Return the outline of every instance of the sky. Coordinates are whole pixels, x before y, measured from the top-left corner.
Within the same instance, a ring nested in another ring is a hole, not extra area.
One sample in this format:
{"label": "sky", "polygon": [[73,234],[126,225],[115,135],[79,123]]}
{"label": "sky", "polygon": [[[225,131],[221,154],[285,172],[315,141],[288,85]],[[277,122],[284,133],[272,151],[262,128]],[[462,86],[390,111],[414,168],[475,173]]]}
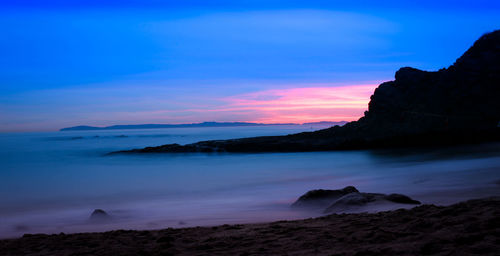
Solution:
{"label": "sky", "polygon": [[259,1],[187,1],[131,0],[112,1],[82,0],[66,1],[0,0],[0,132],[51,131],[70,126],[83,125],[103,126],[121,124],[162,123],[188,123],[208,121],[230,122],[235,121],[274,123],[357,120],[367,108],[369,97],[380,82],[392,80],[399,67],[409,66],[430,71],[449,66],[483,34],[500,28],[500,2],[480,0],[472,1],[314,1]]}

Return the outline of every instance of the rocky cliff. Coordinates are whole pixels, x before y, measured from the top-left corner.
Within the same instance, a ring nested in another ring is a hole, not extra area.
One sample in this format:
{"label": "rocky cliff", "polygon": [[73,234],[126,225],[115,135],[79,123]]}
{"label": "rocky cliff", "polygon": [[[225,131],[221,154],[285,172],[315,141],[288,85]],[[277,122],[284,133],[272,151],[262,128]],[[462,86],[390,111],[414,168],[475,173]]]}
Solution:
{"label": "rocky cliff", "polygon": [[381,84],[372,96],[365,117],[360,120],[371,129],[377,130],[381,126],[388,131],[398,133],[419,133],[433,131],[462,130],[479,130],[495,128],[500,120],[500,30],[485,35],[475,42],[473,46],[449,68],[433,72],[429,72],[407,67],[396,72],[395,80]]}

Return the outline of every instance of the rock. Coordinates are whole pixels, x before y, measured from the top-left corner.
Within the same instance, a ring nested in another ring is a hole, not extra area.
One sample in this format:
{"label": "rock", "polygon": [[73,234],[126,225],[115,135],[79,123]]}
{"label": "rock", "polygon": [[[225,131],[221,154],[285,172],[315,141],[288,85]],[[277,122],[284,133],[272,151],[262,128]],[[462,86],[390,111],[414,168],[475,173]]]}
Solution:
{"label": "rock", "polygon": [[107,214],[104,210],[100,209],[95,209],[92,213],[90,217],[90,220],[93,221],[106,221],[110,219],[111,217],[111,216]]}
{"label": "rock", "polygon": [[[324,210],[324,213],[328,213],[341,212],[347,211],[356,210],[368,205],[370,203],[377,203],[378,206],[382,204],[387,206],[389,204],[420,204],[420,202],[412,199],[410,197],[400,194],[392,194],[388,195],[377,193],[364,193],[356,191],[351,192],[346,194],[336,199],[329,199],[329,206]],[[327,203],[326,199],[323,203]],[[375,204],[371,205],[375,207]]]}
{"label": "rock", "polygon": [[339,190],[327,190],[321,189],[308,191],[308,192],[300,197],[297,201],[292,204],[292,207],[325,207],[332,203],[335,200],[341,197],[350,193],[359,192],[354,186],[348,186],[344,188]]}
{"label": "rock", "polygon": [[294,208],[319,208],[323,209],[327,207],[324,211],[326,213],[339,212],[351,210],[365,206],[369,203],[377,202],[385,205],[392,204],[420,204],[420,202],[405,195],[392,193],[388,195],[379,193],[368,193],[360,192],[353,186],[349,186],[338,190],[327,190],[321,189],[315,190],[311,190],[298,198],[291,206]]}
{"label": "rock", "polygon": [[421,202],[414,200],[407,196],[400,194],[389,194],[391,195],[387,195],[383,198],[385,199],[392,202],[404,204],[421,204]]}
{"label": "rock", "polygon": [[384,194],[367,193],[363,193],[355,192],[351,193],[345,195],[338,199],[332,204],[324,211],[326,213],[344,211],[354,207],[365,206],[367,203],[376,201],[376,200],[384,197]]}
{"label": "rock", "polygon": [[470,49],[466,52],[450,67],[433,72],[429,72],[407,67],[403,68],[396,72],[395,80],[385,83],[377,88],[371,98],[368,111],[365,115],[365,119],[360,120],[374,136],[384,136],[382,132],[403,135],[421,134],[430,132],[463,131],[470,132],[495,129],[500,117],[500,62],[500,30],[487,34],[478,39]]}

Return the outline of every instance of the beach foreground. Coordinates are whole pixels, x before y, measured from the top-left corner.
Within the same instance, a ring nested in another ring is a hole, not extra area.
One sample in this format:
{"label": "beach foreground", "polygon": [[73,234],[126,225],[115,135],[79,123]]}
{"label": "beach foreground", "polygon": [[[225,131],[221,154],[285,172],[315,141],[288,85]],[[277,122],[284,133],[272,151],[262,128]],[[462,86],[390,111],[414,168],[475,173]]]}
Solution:
{"label": "beach foreground", "polygon": [[466,255],[470,254],[495,255],[500,251],[500,196],[463,202],[449,206],[422,205],[409,210],[400,210],[368,214],[335,214],[318,218],[294,221],[282,221],[270,223],[187,228],[144,231],[121,230],[99,233],[62,234],[52,235],[38,234],[34,235],[28,234],[19,239],[0,240],[0,252],[4,255],[190,255],[373,255],[389,254],[396,255]]}

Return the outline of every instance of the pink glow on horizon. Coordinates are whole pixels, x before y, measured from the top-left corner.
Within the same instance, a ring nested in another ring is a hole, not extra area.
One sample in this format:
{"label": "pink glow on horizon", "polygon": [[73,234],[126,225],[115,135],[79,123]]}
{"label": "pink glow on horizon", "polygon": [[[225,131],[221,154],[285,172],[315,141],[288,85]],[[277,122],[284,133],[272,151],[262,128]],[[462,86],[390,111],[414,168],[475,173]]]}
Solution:
{"label": "pink glow on horizon", "polygon": [[229,103],[226,108],[216,109],[212,111],[253,112],[255,117],[253,120],[245,120],[251,122],[276,123],[286,123],[290,122],[297,123],[321,121],[349,121],[356,120],[362,116],[367,107],[370,97],[378,84],[371,84],[369,85],[355,85],[335,87],[315,87],[269,90],[252,93],[237,95],[223,99]]}
{"label": "pink glow on horizon", "polygon": [[123,119],[134,120],[138,123],[151,122],[151,120],[166,120],[164,121],[152,121],[162,123],[188,123],[208,121],[231,122],[235,121],[246,122],[271,123],[299,123],[323,121],[353,121],[361,117],[367,109],[370,98],[378,84],[354,85],[330,87],[325,86],[267,90],[235,95],[228,97],[214,99],[217,103],[210,105],[201,104],[175,110],[168,109],[131,113],[127,112],[121,113],[114,113],[115,117],[119,117],[123,115]]}
{"label": "pink glow on horizon", "polygon": [[[215,95],[191,94],[168,101],[166,105],[160,91],[157,99],[148,97],[146,101],[140,95],[125,103],[108,99],[93,99],[92,104],[100,106],[98,111],[79,111],[82,104],[76,98],[74,105],[68,104],[67,111],[59,112],[59,116],[67,117],[56,121],[50,120],[50,116],[44,116],[47,120],[42,122],[29,120],[19,119],[19,115],[14,115],[9,118],[14,121],[17,117],[20,121],[0,126],[0,131],[30,131],[51,130],[78,125],[105,126],[120,124],[167,123],[175,124],[194,123],[207,121],[230,122],[285,123],[299,123],[323,121],[351,121],[359,119],[367,109],[370,98],[378,83],[364,85],[327,86],[323,84],[313,87],[304,87],[281,89],[264,90],[248,93],[237,94],[221,98]],[[132,111],[128,102],[133,102],[136,109]],[[130,110],[115,111],[119,109],[126,107]],[[114,102],[118,105],[108,106],[109,102]],[[142,109],[145,105],[150,109]]]}

